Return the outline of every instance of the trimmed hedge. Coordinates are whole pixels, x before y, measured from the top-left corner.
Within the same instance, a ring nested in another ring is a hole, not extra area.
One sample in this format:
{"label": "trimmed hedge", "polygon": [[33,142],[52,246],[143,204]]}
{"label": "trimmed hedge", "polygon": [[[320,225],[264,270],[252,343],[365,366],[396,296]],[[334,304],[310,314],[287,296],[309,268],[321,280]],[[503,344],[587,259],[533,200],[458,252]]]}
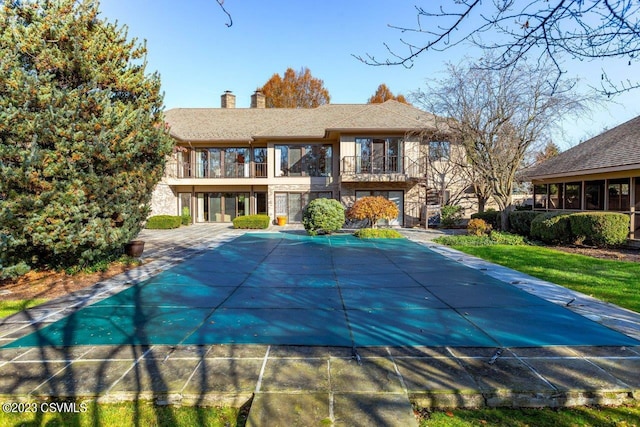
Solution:
{"label": "trimmed hedge", "polygon": [[475,213],[471,215],[471,219],[480,219],[484,220],[487,224],[491,225],[492,229],[497,230],[500,228],[501,219],[499,211],[491,210],[486,210],[488,211]]}
{"label": "trimmed hedge", "polygon": [[265,229],[269,227],[271,220],[269,216],[262,214],[256,215],[249,215],[236,217],[233,221],[234,228],[239,229]]}
{"label": "trimmed hedge", "polygon": [[345,224],[345,208],[338,200],[325,198],[318,198],[310,202],[304,209],[302,221],[304,227],[308,234],[313,236],[319,233],[325,233],[329,234],[339,230]]}
{"label": "trimmed hedge", "polygon": [[531,235],[531,223],[537,216],[543,213],[538,211],[524,210],[520,210],[518,211],[513,211],[509,213],[509,228],[510,232],[522,235],[528,237]]}
{"label": "trimmed hedge", "polygon": [[160,215],[148,217],[145,228],[150,229],[172,229],[180,227],[182,220],[182,216]]}
{"label": "trimmed hedge", "polygon": [[620,245],[626,242],[629,230],[630,222],[629,216],[621,213],[605,212],[583,212],[569,215],[571,230],[576,239],[597,246],[613,246]]}
{"label": "trimmed hedge", "polygon": [[538,239],[546,243],[570,243],[573,239],[574,241],[569,219],[570,214],[563,212],[547,212],[539,215],[532,220],[530,233],[532,238]]}

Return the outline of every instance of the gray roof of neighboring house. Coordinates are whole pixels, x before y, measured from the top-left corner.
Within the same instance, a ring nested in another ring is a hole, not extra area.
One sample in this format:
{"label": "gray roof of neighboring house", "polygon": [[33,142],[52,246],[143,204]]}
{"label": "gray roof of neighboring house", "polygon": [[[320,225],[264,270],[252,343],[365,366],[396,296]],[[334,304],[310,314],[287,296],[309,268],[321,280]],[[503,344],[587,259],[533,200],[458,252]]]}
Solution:
{"label": "gray roof of neighboring house", "polygon": [[183,141],[247,141],[260,138],[290,138],[294,137],[307,138],[323,138],[330,130],[411,131],[435,126],[435,116],[409,105],[390,100],[380,104],[329,104],[311,109],[257,108],[186,108],[172,109],[165,112],[165,119],[170,126],[172,136]]}
{"label": "gray roof of neighboring house", "polygon": [[528,180],[557,176],[570,176],[591,173],[604,172],[608,170],[619,170],[640,168],[640,116],[639,116],[588,140],[529,170],[524,173]]}

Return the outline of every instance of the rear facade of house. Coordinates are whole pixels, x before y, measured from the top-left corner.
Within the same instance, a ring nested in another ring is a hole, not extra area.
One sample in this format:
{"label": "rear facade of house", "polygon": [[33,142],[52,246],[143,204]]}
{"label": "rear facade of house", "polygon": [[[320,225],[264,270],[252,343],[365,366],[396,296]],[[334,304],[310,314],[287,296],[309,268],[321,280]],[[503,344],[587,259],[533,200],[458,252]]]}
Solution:
{"label": "rear facade of house", "polygon": [[251,108],[235,108],[235,95],[227,91],[221,97],[221,108],[173,109],[166,112],[165,117],[172,136],[176,141],[175,153],[168,161],[164,178],[153,193],[152,215],[164,214],[173,215],[190,213],[194,222],[231,222],[235,217],[251,214],[267,214],[274,220],[279,216],[286,216],[289,223],[301,222],[303,208],[313,199],[322,197],[340,200],[348,208],[359,198],[372,195],[383,196],[397,204],[400,214],[390,225],[411,227],[425,222],[428,213],[427,204],[438,203],[438,195],[431,190],[427,173],[428,163],[446,161],[452,146],[446,138],[438,137],[436,117],[409,105],[390,100],[381,104],[330,104],[311,109],[283,109],[265,108],[265,97],[258,91],[251,96]]}

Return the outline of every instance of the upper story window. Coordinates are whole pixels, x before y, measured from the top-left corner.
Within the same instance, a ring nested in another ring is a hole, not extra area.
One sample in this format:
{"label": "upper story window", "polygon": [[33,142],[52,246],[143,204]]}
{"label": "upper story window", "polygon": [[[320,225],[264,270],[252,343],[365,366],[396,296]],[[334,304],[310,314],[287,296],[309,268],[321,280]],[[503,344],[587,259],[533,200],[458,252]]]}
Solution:
{"label": "upper story window", "polygon": [[248,148],[208,148],[206,149],[197,149],[195,155],[195,177],[202,178],[226,178],[249,177],[250,169],[249,170],[250,152]]}
{"label": "upper story window", "polygon": [[320,144],[298,145],[290,144],[288,145],[275,145],[275,176],[304,176],[319,177],[330,176],[332,172],[332,146]]}
{"label": "upper story window", "polygon": [[450,142],[446,141],[429,141],[429,160],[433,161],[437,161],[448,160],[450,157]]}
{"label": "upper story window", "polygon": [[356,169],[356,173],[398,173],[402,171],[403,165],[403,139],[398,137],[391,137],[387,138],[355,138],[356,148],[356,157],[355,161]]}

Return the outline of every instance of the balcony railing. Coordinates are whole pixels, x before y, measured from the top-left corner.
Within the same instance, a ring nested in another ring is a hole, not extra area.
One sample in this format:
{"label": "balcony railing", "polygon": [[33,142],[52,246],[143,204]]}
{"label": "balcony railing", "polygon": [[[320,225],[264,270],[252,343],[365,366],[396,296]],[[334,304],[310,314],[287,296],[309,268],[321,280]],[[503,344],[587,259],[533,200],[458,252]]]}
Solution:
{"label": "balcony railing", "polygon": [[423,158],[415,159],[405,156],[384,156],[380,157],[360,156],[345,156],[342,159],[341,175],[346,175],[404,175],[410,178],[417,178],[424,177],[426,172],[425,162]]}
{"label": "balcony railing", "polygon": [[200,163],[194,164],[187,162],[177,162],[177,178],[267,178],[267,163],[251,162],[239,163],[241,162],[227,163],[223,165],[209,165],[205,163]]}

